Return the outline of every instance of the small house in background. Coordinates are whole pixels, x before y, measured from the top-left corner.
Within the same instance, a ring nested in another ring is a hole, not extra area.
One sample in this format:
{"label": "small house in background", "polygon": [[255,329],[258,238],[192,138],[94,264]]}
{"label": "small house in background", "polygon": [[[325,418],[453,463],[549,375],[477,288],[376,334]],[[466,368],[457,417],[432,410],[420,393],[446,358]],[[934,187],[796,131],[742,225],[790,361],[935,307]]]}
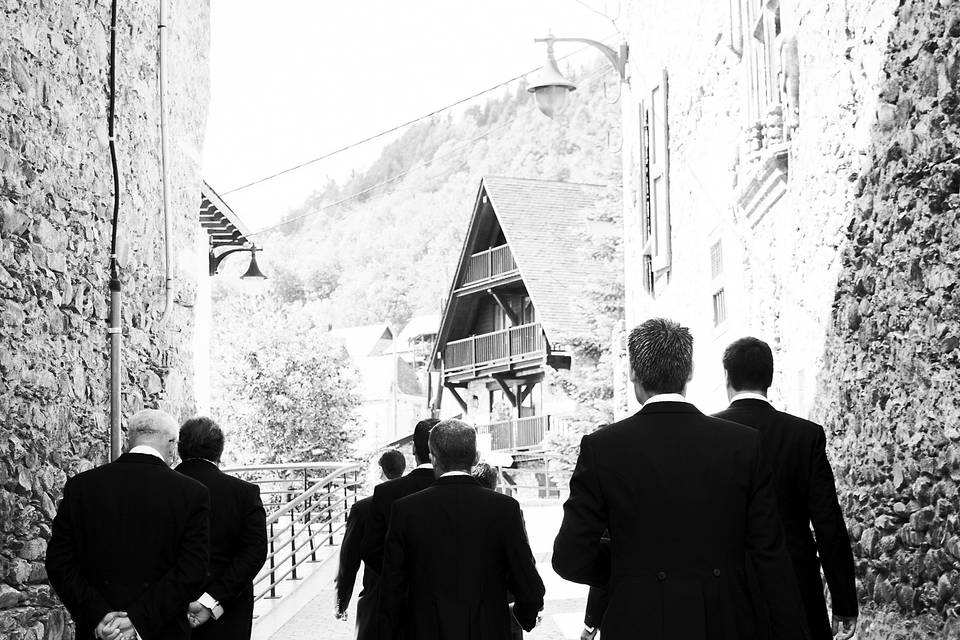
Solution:
{"label": "small house in background", "polygon": [[603,281],[602,265],[591,259],[583,231],[589,224],[589,211],[597,206],[606,186],[501,177],[485,177],[481,183],[430,361],[434,387],[431,394],[433,412],[446,418],[458,414],[489,435],[491,450],[516,451],[536,449],[549,431],[558,427],[564,415],[574,410],[571,401],[552,391],[544,381],[547,369],[571,369],[571,343],[590,334],[589,305],[581,304],[589,282]]}
{"label": "small house in background", "polygon": [[331,330],[330,335],[341,342],[359,373],[361,404],[358,414],[360,424],[364,431],[358,442],[358,451],[362,453],[374,450],[407,434],[423,412],[427,401],[424,386],[418,376],[415,366],[401,355],[401,346],[395,339],[393,330],[385,323]]}

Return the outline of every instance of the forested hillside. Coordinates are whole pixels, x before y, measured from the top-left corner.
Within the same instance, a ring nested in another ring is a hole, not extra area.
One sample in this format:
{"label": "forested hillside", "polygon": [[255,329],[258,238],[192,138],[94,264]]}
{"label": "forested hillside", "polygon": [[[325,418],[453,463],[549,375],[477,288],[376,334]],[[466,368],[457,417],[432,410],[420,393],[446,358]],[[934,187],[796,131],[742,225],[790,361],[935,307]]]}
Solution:
{"label": "forested hillside", "polygon": [[[614,85],[605,61],[581,77],[562,117],[551,121],[538,111],[531,96],[521,84],[474,106],[413,125],[387,147],[370,167],[354,173],[344,184],[324,184],[276,228],[254,238],[264,250],[257,257],[268,278],[264,292],[251,296],[237,276],[247,263],[235,259],[213,283],[215,333],[212,354],[213,412],[238,438],[237,460],[280,462],[343,456],[363,428],[355,424],[356,376],[340,348],[323,335],[330,328],[386,322],[399,329],[415,313],[439,313],[457,262],[481,178],[487,174],[612,185],[608,197],[584,222],[584,235],[600,254],[595,259],[619,263],[619,232],[609,238],[588,238],[592,222],[607,222],[606,228],[619,230],[620,138],[620,106],[604,98],[603,77]],[[610,325],[620,318],[622,290],[617,282],[604,282],[587,294],[597,299],[596,336],[583,336],[576,345],[594,365],[577,376],[563,375],[558,383],[583,409],[582,423],[593,426],[609,420],[612,413],[609,349]]]}
{"label": "forested hillside", "polygon": [[[264,248],[261,261],[274,289],[285,300],[316,300],[313,310],[329,325],[348,326],[387,320],[399,326],[417,311],[438,312],[457,260],[481,177],[487,174],[619,185],[620,179],[620,107],[604,98],[603,79],[616,91],[605,62],[586,72],[560,120],[549,120],[536,109],[532,95],[520,84],[458,114],[440,116],[414,126],[385,148],[378,161],[343,184],[322,185],[305,203],[287,216],[289,223],[257,239]],[[364,195],[330,206],[359,192]]]}

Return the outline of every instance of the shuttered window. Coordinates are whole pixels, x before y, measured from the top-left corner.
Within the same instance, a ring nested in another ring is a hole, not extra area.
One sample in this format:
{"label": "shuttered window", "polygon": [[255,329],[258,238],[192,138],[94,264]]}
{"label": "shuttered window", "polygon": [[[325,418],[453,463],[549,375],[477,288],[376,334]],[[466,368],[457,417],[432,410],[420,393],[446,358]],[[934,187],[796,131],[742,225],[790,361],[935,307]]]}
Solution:
{"label": "shuttered window", "polygon": [[652,270],[656,273],[669,269],[671,262],[671,237],[669,173],[668,75],[665,68],[661,76],[654,82],[641,105],[642,134],[641,139],[641,223],[645,256],[649,256]]}

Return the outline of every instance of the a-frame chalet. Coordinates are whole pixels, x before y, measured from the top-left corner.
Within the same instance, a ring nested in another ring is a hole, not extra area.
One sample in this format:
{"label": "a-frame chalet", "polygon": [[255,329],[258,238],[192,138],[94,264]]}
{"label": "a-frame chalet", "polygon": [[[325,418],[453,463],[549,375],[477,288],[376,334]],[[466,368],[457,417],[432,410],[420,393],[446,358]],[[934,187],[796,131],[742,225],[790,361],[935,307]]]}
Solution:
{"label": "a-frame chalet", "polygon": [[[590,258],[582,231],[589,223],[589,214],[607,188],[599,185],[487,176],[481,182],[457,268],[446,303],[430,366],[441,387],[434,395],[434,410],[439,409],[442,398],[453,399],[464,419],[476,425],[480,433],[489,432],[493,450],[515,451],[536,448],[550,429],[557,427],[563,415],[571,411],[570,401],[560,399],[543,385],[546,368],[569,369],[571,365],[570,341],[589,332],[588,311],[584,311],[583,294],[590,281],[603,281],[602,265]],[[448,405],[441,415],[452,414]]]}

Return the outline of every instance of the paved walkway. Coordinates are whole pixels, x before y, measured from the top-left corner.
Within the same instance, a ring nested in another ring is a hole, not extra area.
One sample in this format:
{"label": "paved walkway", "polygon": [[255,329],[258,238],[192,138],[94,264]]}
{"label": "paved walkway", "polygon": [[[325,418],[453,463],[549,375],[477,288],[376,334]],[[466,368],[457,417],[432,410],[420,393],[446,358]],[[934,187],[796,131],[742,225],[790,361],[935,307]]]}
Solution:
{"label": "paved walkway", "polygon": [[[579,638],[587,592],[587,587],[564,581],[555,574],[549,564],[553,540],[561,520],[562,510],[559,505],[544,506],[526,506],[524,510],[528,532],[538,567],[546,587],[546,601],[542,623],[532,632],[524,636],[538,640],[574,640]],[[349,622],[337,621],[334,617],[334,591],[332,587],[323,591],[273,636],[270,640],[352,640],[355,605],[351,602]],[[362,582],[358,575],[357,586]]]}

